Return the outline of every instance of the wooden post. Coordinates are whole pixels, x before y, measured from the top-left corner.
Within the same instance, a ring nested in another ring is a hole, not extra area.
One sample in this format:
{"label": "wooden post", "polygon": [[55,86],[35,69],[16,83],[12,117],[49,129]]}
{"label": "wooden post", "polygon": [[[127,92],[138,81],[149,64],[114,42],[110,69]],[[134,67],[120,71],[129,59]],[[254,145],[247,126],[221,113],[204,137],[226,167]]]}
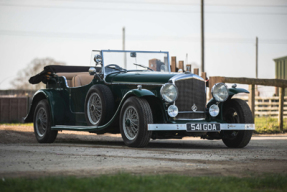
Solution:
{"label": "wooden post", "polygon": [[184,61],[179,61],[179,65],[178,69],[182,69],[183,73],[185,71],[184,68]]}
{"label": "wooden post", "polygon": [[201,75],[201,76],[205,81],[206,79],[206,72],[202,72]]}
{"label": "wooden post", "polygon": [[176,72],[176,57],[174,56],[172,57],[171,58],[171,72]]}
{"label": "wooden post", "polygon": [[193,73],[197,75],[199,75],[199,68],[194,68],[194,72]]}
{"label": "wooden post", "polygon": [[[256,70],[255,68],[256,72],[256,78],[258,78],[258,37],[256,37]],[[257,85],[256,87],[256,92],[257,90]]]}
{"label": "wooden post", "polygon": [[192,72],[191,71],[191,64],[187,64],[186,67],[186,71]]}
{"label": "wooden post", "polygon": [[254,117],[255,113],[254,114],[255,110],[255,85],[253,84],[251,85],[249,85],[249,92],[250,92],[248,101],[249,105],[250,108],[252,113],[253,118],[254,120],[255,115]]}
{"label": "wooden post", "polygon": [[280,131],[283,131],[283,119],[284,103],[284,91],[285,89],[281,87],[279,89],[279,113],[278,120],[278,124]]}

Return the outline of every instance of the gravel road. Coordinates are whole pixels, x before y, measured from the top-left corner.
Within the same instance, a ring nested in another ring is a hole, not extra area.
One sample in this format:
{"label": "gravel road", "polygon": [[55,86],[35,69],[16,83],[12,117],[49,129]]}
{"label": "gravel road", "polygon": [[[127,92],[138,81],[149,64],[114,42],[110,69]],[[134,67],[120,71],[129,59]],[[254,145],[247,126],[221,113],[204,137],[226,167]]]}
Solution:
{"label": "gravel road", "polygon": [[242,176],[258,175],[266,173],[287,173],[287,134],[257,136],[253,136],[251,141],[248,146],[242,149],[232,149],[228,148],[219,140],[210,141],[197,138],[189,138],[181,140],[152,140],[148,146],[140,149],[130,148],[125,146],[120,135],[99,135],[73,131],[60,132],[55,142],[51,144],[38,144],[35,138],[32,127],[9,127],[1,125],[0,128],[0,177],[31,177],[59,175],[94,176],[102,174],[111,174],[121,172],[127,172],[137,174],[156,174],[175,173],[194,176],[209,175],[207,176],[227,175],[243,177]]}

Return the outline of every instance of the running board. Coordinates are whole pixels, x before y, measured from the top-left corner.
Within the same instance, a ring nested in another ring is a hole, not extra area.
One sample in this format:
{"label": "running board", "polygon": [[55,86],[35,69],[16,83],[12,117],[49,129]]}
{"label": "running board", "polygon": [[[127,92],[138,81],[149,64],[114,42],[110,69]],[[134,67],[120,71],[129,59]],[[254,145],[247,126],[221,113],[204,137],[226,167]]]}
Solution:
{"label": "running board", "polygon": [[107,125],[99,126],[76,126],[72,125],[74,126],[68,125],[57,125],[55,126],[51,126],[51,129],[54,130],[66,130],[81,131],[98,131],[103,129],[107,127]]}

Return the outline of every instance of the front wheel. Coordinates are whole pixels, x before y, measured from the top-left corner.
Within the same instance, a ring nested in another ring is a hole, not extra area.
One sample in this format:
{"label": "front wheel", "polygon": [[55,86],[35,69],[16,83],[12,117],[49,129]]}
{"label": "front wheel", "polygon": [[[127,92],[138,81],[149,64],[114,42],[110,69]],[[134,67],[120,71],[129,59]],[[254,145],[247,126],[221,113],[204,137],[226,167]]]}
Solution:
{"label": "front wheel", "polygon": [[[223,117],[226,122],[231,123],[244,123],[253,124],[254,122],[251,110],[245,101],[238,99],[232,99],[224,103],[224,108]],[[243,130],[241,131],[223,131],[223,138],[222,140],[224,144],[228,147],[233,148],[242,148],[246,146],[250,141],[252,136],[253,131],[248,131]]]}
{"label": "front wheel", "polygon": [[49,105],[47,99],[42,99],[37,105],[35,109],[33,123],[34,121],[34,131],[36,138],[39,143],[53,143],[55,140],[57,136],[58,131],[55,130],[51,130],[51,115]]}
{"label": "front wheel", "polygon": [[125,144],[130,147],[145,147],[149,142],[151,136],[151,132],[149,131],[148,130],[148,124],[154,123],[153,122],[153,120],[152,111],[149,104],[145,99],[136,97],[132,97],[128,98],[125,102],[121,110],[120,119],[120,128],[121,134]]}

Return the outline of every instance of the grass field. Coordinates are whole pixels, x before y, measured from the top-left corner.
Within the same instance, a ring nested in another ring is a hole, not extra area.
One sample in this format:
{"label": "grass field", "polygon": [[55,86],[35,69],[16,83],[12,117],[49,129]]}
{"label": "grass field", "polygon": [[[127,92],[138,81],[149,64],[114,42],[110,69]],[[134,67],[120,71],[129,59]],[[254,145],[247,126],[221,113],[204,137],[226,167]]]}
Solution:
{"label": "grass field", "polygon": [[97,177],[89,178],[63,177],[53,177],[32,179],[26,178],[12,178],[6,179],[2,178],[0,185],[1,192],[12,191],[22,191],[26,192],[39,191],[49,191],[53,192],[70,191],[70,192],[77,191],[85,192],[86,191],[95,191],[108,192],[112,191],[123,192],[127,192],[131,191],[136,192],[145,192],[143,191],[152,192],[163,192],[174,191],[178,192],[191,191],[206,191],[215,192],[220,191],[233,192],[242,191],[246,192],[253,191],[259,192],[270,191],[287,191],[287,176],[279,175],[270,175],[258,177],[248,177],[244,178],[228,177],[194,177],[175,175],[158,175],[136,176],[129,174],[118,174],[116,175],[105,175]]}
{"label": "grass field", "polygon": [[[278,123],[278,118],[264,117],[258,117],[256,118],[255,119],[255,123],[256,129],[255,133],[264,134],[277,133],[281,133],[283,132],[279,130]],[[284,125],[283,130],[286,134],[287,130],[287,118],[284,118]]]}

